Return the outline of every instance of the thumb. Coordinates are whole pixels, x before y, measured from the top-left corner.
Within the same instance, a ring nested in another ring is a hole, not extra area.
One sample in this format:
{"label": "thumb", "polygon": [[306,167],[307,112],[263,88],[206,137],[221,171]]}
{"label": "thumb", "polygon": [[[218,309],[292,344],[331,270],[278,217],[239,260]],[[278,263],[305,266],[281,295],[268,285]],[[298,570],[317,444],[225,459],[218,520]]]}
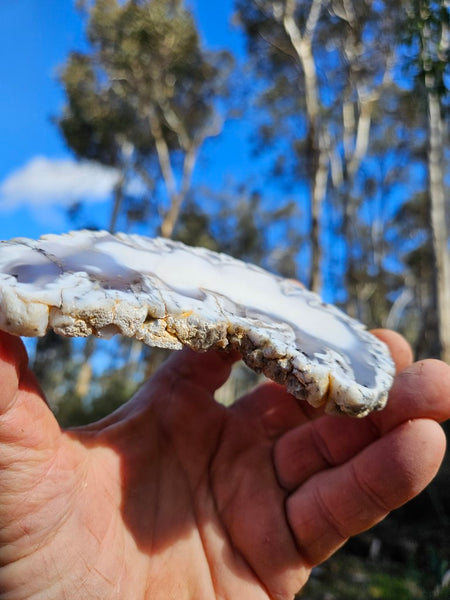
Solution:
{"label": "thumb", "polygon": [[[0,331],[0,470],[9,467],[12,461],[20,460],[19,449],[28,450],[51,450],[60,435],[60,428],[46,403],[43,395],[36,380],[28,367],[28,357],[21,339]],[[27,452],[27,456],[33,461],[37,458]]]}

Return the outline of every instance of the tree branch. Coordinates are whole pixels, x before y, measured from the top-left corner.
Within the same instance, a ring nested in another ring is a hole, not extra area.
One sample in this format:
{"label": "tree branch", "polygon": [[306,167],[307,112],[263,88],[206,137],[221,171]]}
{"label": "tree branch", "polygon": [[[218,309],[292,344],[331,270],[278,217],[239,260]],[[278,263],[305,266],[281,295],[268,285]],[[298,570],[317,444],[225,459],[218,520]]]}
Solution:
{"label": "tree branch", "polygon": [[444,176],[444,140],[442,134],[444,129],[442,119],[439,97],[430,86],[427,93],[430,136],[430,144],[428,160],[431,207],[431,218],[433,245],[436,264],[437,295],[438,303],[439,327],[442,359],[450,364],[450,257],[449,253]]}
{"label": "tree branch", "polygon": [[183,171],[181,183],[179,191],[171,197],[170,207],[165,214],[161,224],[161,235],[164,237],[171,238],[180,214],[182,205],[188,193],[191,186],[192,177],[196,162],[200,143],[193,143],[186,153],[183,163]]}
{"label": "tree branch", "polygon": [[166,187],[169,198],[175,197],[177,190],[176,181],[172,167],[169,149],[163,134],[159,120],[153,111],[149,118],[151,131],[155,141],[155,147],[157,152],[158,160]]}
{"label": "tree branch", "polygon": [[304,35],[302,35],[295,21],[294,14],[295,12],[296,0],[287,0],[282,24],[300,61],[305,77],[306,102],[308,117],[311,121],[315,121],[318,114],[319,99],[316,67],[312,49],[312,41],[315,29],[316,28],[322,6],[322,0],[314,0],[311,7],[308,17]]}
{"label": "tree branch", "polygon": [[109,231],[112,233],[116,232],[117,222],[122,204],[124,195],[124,189],[126,182],[126,175],[123,169],[120,174],[119,179],[114,187],[113,194],[114,201],[113,208],[110,219]]}
{"label": "tree branch", "polygon": [[355,144],[353,153],[347,167],[347,170],[350,177],[353,178],[358,170],[360,165],[366,154],[368,149],[372,116],[373,108],[375,100],[379,96],[375,94],[366,99],[360,98],[360,112],[357,125]]}
{"label": "tree branch", "polygon": [[170,128],[178,137],[180,145],[185,151],[189,145],[189,137],[187,132],[181,120],[175,112],[170,106],[168,102],[164,101],[159,104],[160,107],[167,124]]}

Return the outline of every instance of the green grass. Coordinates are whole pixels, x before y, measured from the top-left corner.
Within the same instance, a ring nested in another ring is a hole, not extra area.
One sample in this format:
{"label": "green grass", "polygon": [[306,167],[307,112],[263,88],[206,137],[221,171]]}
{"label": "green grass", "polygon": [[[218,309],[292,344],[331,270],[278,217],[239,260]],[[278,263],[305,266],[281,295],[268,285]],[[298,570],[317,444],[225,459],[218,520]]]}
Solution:
{"label": "green grass", "polygon": [[403,562],[398,562],[380,557],[377,561],[352,554],[343,549],[328,561],[314,570],[309,582],[298,596],[297,600],[450,600],[450,587],[439,589],[445,569],[448,564],[442,554],[434,549],[429,549],[424,553],[420,552]]}

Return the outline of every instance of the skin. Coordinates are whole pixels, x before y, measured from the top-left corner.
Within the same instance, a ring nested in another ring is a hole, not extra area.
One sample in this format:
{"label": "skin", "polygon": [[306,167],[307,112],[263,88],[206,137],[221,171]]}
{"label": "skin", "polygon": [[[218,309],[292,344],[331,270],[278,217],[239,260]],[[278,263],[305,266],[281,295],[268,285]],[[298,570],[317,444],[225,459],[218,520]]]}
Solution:
{"label": "skin", "polygon": [[361,420],[328,416],[293,398],[277,385],[269,382],[240,400],[230,409],[213,402],[213,393],[227,378],[237,356],[212,352],[202,355],[186,351],[174,354],[129,403],[102,421],[82,429],[61,432],[27,366],[26,353],[20,340],[0,332],[0,600],[113,599],[157,600],[264,599],[290,600],[307,580],[313,566],[325,560],[349,538],[381,521],[387,514],[419,493],[435,475],[445,452],[445,437],[439,423],[450,417],[450,367],[432,360],[411,364],[411,353],[405,341],[393,332],[377,332],[389,345],[399,371],[386,409]]}

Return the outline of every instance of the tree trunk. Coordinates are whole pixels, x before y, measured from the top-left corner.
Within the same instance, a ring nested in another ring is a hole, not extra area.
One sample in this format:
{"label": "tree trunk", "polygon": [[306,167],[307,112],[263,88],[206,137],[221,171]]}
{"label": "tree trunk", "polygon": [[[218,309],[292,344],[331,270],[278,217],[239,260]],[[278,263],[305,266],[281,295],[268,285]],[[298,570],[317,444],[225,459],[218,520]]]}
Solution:
{"label": "tree trunk", "polygon": [[437,93],[429,89],[427,97],[428,103],[429,135],[429,148],[428,163],[429,175],[431,223],[436,274],[436,286],[440,343],[441,347],[441,358],[450,364],[450,260],[448,244],[449,240],[449,234],[447,226],[447,214],[448,206],[446,206],[444,175],[444,125],[442,117],[439,97]]}
{"label": "tree trunk", "polygon": [[323,6],[323,0],[313,0],[310,8],[303,36],[294,19],[296,0],[287,0],[282,21],[283,27],[295,51],[304,75],[307,125],[308,151],[311,168],[309,173],[311,194],[311,266],[308,287],[313,291],[320,293],[322,285],[322,264],[321,227],[322,208],[326,197],[329,168],[329,147],[325,141],[327,137],[322,129],[319,120],[319,111],[320,103],[316,64],[313,52],[312,44],[315,31]]}
{"label": "tree trunk", "polygon": [[114,187],[113,194],[114,201],[110,221],[109,230],[111,233],[115,233],[117,227],[117,223],[122,205],[124,196],[124,189],[126,181],[126,177],[124,171],[122,171],[118,181]]}
{"label": "tree trunk", "polygon": [[329,169],[329,154],[320,142],[319,147],[316,151],[318,155],[315,169],[312,194],[311,217],[312,215],[311,238],[311,251],[312,255],[311,262],[311,272],[309,286],[311,290],[317,293],[321,292],[323,280],[322,275],[322,254],[321,223],[323,204],[326,197]]}
{"label": "tree trunk", "polygon": [[189,192],[191,185],[192,177],[196,162],[199,148],[201,144],[208,135],[213,132],[206,130],[194,140],[184,139],[184,150],[183,169],[180,183],[178,185],[175,175],[169,148],[163,134],[160,122],[153,113],[149,118],[150,125],[154,138],[159,164],[165,185],[169,202],[169,206],[163,215],[160,227],[160,234],[166,238],[171,238],[179,218],[183,204]]}

